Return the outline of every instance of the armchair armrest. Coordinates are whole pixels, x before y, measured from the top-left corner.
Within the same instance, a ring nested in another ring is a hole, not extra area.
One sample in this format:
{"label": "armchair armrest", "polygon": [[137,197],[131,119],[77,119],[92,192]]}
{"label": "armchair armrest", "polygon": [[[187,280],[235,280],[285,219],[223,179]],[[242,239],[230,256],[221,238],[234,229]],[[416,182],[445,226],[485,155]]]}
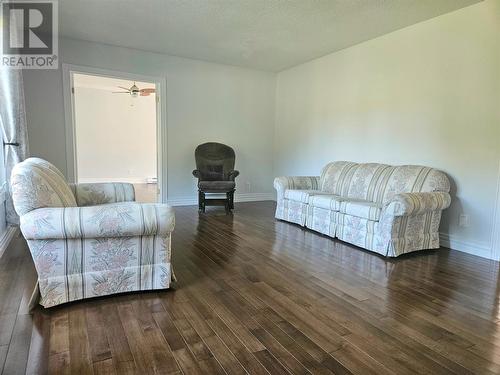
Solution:
{"label": "armchair armrest", "polygon": [[278,200],[283,199],[285,190],[290,189],[310,189],[314,190],[319,188],[320,176],[281,176],[274,179],[273,185],[277,192]]}
{"label": "armchair armrest", "polygon": [[41,208],[32,211],[20,217],[20,225],[22,233],[27,240],[82,238],[99,238],[145,236],[165,236],[172,232],[175,224],[175,216],[172,208],[166,204],[157,204],[129,202],[85,207],[71,207]]}
{"label": "armchair armrest", "polygon": [[83,183],[79,184],[70,184],[70,186],[73,191],[78,206],[88,206],[121,202],[131,202],[135,201],[135,193],[134,186],[129,183]]}
{"label": "armchair armrest", "polygon": [[385,204],[384,209],[385,213],[394,216],[409,216],[437,210],[443,210],[449,207],[451,203],[451,197],[449,193],[445,192],[417,192],[413,193],[404,193],[398,194],[393,197]]}
{"label": "armchair armrest", "polygon": [[236,180],[234,179],[241,173],[237,170],[233,170],[228,173],[228,179],[232,181]]}

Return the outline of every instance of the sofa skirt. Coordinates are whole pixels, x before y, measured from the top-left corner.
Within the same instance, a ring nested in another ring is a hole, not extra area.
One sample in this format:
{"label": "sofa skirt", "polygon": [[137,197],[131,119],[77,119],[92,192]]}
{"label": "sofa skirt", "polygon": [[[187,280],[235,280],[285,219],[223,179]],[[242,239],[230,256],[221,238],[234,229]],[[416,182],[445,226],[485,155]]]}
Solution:
{"label": "sofa skirt", "polygon": [[320,233],[388,257],[396,257],[405,253],[428,249],[436,249],[440,247],[438,229],[442,211],[434,211],[410,217],[400,217],[382,218],[383,222],[365,219],[322,208],[310,206],[304,203],[284,199],[277,203],[276,218],[298,224]]}

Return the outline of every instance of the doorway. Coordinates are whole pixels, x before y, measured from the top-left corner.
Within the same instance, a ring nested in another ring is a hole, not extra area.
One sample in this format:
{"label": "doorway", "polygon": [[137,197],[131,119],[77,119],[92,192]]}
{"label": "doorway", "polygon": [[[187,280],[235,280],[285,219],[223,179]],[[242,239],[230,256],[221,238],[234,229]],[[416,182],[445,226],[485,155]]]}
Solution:
{"label": "doorway", "polygon": [[66,65],[64,75],[67,85],[69,98],[65,95],[67,117],[71,122],[67,133],[68,155],[68,178],[78,183],[125,182],[134,184],[137,202],[164,202],[164,194],[161,164],[162,158],[161,120],[162,108],[159,98],[162,82],[153,78],[133,76],[125,73],[121,76],[113,73],[73,70]]}

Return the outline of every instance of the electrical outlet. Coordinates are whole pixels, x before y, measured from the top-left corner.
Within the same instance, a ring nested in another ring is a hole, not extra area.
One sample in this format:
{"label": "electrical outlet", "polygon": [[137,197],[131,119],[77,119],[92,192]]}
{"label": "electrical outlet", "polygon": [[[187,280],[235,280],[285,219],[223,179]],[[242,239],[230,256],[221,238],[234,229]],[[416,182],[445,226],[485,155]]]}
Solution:
{"label": "electrical outlet", "polygon": [[465,214],[460,214],[459,217],[459,226],[462,227],[469,227],[470,224],[469,215]]}

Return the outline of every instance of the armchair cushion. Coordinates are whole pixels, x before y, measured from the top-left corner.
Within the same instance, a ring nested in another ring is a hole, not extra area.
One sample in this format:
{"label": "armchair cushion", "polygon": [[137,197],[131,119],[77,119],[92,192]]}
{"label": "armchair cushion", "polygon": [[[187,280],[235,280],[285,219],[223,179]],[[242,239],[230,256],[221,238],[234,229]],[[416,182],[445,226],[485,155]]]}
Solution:
{"label": "armchair cushion", "polygon": [[227,178],[224,178],[224,175],[220,172],[214,172],[206,171],[208,172],[203,172],[197,169],[196,169],[192,171],[193,176],[201,180],[207,180],[212,181],[221,179],[224,180],[229,180],[234,181],[234,179],[241,173],[237,170],[233,170],[228,172],[227,174]]}
{"label": "armchair cushion", "polygon": [[235,189],[235,182],[233,181],[199,181],[198,185],[199,189],[205,192],[224,192],[231,191]]}
{"label": "armchair cushion", "polygon": [[173,231],[175,220],[172,208],[165,204],[156,204],[128,202],[85,207],[45,208],[34,210],[24,215],[20,219],[22,233],[27,240],[86,238],[99,238],[145,236],[165,236]]}
{"label": "armchair cushion", "polygon": [[83,183],[79,184],[69,184],[72,190],[76,199],[78,206],[86,206],[122,202],[133,202],[135,199],[135,195],[134,186],[129,183]]}
{"label": "armchair cushion", "polygon": [[438,210],[443,210],[449,207],[451,203],[451,197],[449,193],[445,192],[419,192],[415,193],[401,193],[394,196],[392,198],[384,207],[384,213],[394,216],[406,216],[415,215]]}

